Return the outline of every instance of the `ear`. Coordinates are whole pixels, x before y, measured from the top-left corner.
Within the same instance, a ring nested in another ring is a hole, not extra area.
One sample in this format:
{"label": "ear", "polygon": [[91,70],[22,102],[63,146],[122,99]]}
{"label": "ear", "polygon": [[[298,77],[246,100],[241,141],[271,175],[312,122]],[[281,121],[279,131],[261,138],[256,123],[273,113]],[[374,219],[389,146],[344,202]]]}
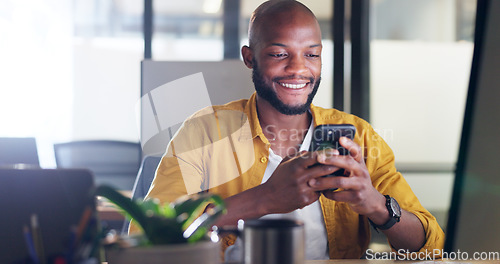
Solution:
{"label": "ear", "polygon": [[250,69],[254,68],[253,67],[253,59],[252,61],[253,56],[253,52],[251,48],[245,45],[245,46],[242,47],[241,51],[243,60],[245,65]]}

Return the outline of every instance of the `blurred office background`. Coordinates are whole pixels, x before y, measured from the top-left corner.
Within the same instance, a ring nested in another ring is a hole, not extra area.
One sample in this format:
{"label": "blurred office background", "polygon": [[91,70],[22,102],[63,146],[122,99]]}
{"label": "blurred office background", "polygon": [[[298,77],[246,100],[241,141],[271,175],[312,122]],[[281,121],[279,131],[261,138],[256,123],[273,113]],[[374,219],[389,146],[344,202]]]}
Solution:
{"label": "blurred office background", "polygon": [[[135,108],[140,96],[141,61],[144,57],[143,12],[145,2],[133,0],[0,0],[0,137],[36,137],[41,166],[46,168],[55,167],[53,144],[66,141],[103,139],[139,141],[139,130]],[[436,212],[441,224],[445,224],[446,212],[450,203],[455,164],[457,157],[472,56],[476,0],[370,0],[369,5],[369,92],[366,116],[394,150],[398,166],[424,205],[430,210]],[[237,19],[238,27],[232,38],[238,39],[241,45],[247,43],[246,33],[251,13],[263,0],[239,0],[237,5],[224,6],[223,0],[152,1],[154,17],[151,56],[153,60],[182,61],[219,61],[225,58],[224,17],[231,16]],[[334,103],[333,85],[334,45],[332,27],[334,16],[334,1],[303,0],[319,19],[323,34],[323,76],[321,88],[314,103],[324,107],[332,107]],[[344,111],[351,112],[350,73],[351,57],[344,58],[345,72]],[[352,7],[351,1],[345,0],[345,21],[349,22]],[[347,55],[351,50],[350,37],[346,36],[344,49]]]}

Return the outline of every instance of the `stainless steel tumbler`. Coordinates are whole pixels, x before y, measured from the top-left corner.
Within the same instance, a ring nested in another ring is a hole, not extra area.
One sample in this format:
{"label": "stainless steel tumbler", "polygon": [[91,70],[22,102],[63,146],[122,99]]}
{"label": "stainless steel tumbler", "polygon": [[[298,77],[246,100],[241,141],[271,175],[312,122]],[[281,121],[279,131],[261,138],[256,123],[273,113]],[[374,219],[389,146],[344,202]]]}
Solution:
{"label": "stainless steel tumbler", "polygon": [[255,220],[245,220],[239,228],[243,230],[244,252],[244,264],[303,264],[305,259],[305,242],[304,225],[302,222],[288,219],[257,219]]}

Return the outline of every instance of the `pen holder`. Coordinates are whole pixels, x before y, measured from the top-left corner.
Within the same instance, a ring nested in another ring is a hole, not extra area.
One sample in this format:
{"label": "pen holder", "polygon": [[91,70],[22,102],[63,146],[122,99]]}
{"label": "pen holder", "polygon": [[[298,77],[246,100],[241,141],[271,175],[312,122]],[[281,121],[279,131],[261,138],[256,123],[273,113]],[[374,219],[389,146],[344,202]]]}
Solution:
{"label": "pen holder", "polygon": [[159,245],[144,247],[118,248],[110,249],[106,251],[106,259],[109,264],[135,264],[140,263],[157,264],[177,264],[181,263],[186,264],[197,264],[201,263],[208,264],[220,264],[220,243],[216,243],[211,241],[202,241],[197,243],[181,244]]}

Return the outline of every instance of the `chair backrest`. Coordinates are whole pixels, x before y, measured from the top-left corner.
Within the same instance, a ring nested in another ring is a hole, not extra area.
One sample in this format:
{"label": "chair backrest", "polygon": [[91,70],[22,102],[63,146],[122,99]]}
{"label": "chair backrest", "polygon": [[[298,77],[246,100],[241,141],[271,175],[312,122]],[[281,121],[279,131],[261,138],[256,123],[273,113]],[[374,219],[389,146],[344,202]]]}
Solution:
{"label": "chair backrest", "polygon": [[0,167],[12,167],[21,164],[30,166],[35,167],[40,167],[39,160],[37,149],[36,139],[31,137],[23,138],[16,138],[0,137]]}
{"label": "chair backrest", "polygon": [[141,157],[141,145],[137,142],[133,142],[110,140],[87,140],[83,141],[77,141],[54,144],[54,150],[56,163],[58,168],[86,168],[92,171],[95,176],[96,185],[106,184],[121,190],[132,190],[140,165]]}
{"label": "chair backrest", "polygon": [[140,199],[144,198],[149,190],[150,186],[155,175],[156,170],[161,160],[162,156],[160,155],[156,156],[154,155],[147,155],[143,160],[132,191],[132,199]]}
{"label": "chair backrest", "polygon": [[[162,155],[148,155],[143,159],[132,190],[132,194],[131,199],[136,200],[141,200],[145,197],[149,190],[151,184],[156,172],[156,170],[161,160]],[[130,221],[126,219],[123,224],[121,234],[127,234]]]}

